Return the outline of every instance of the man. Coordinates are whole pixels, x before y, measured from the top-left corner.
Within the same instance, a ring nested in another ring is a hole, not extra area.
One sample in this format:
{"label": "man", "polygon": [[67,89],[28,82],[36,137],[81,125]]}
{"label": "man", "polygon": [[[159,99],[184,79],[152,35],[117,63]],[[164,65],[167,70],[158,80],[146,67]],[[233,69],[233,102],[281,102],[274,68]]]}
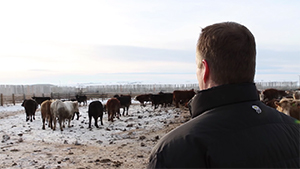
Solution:
{"label": "man", "polygon": [[196,56],[197,70],[197,74],[200,90],[193,99],[191,103],[191,109],[192,119],[188,122],[172,131],[162,138],[152,151],[149,161],[148,168],[264,168],[300,168],[299,149],[299,140],[300,126],[297,120],[263,104],[259,99],[254,81],[256,51],[255,40],[252,34],[245,26],[232,22],[225,22],[211,25],[203,29],[198,40]]}

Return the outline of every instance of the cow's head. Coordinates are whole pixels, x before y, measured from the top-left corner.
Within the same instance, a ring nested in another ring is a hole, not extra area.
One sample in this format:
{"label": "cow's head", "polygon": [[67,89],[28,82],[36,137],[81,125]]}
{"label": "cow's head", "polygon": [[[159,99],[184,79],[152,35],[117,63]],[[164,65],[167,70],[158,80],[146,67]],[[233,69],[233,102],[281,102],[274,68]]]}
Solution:
{"label": "cow's head", "polygon": [[288,115],[290,115],[290,110],[294,103],[292,99],[288,99],[284,98],[279,101],[280,102],[276,101],[274,103],[275,105],[277,110]]}

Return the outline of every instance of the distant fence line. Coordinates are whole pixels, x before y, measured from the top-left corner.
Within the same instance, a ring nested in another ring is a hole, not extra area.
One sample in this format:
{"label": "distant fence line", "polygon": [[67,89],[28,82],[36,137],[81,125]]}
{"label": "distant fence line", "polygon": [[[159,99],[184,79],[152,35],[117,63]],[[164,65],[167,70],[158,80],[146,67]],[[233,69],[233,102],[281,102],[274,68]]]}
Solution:
{"label": "distant fence line", "polygon": [[[10,103],[15,104],[16,102],[20,102],[33,96],[44,96],[50,97],[54,99],[70,99],[75,98],[75,94],[85,94],[89,98],[99,98],[110,97],[116,94],[130,94],[133,96],[140,94],[149,93],[168,92],[172,92],[175,90],[191,90],[189,89],[199,90],[198,84],[129,84],[123,85],[104,85],[78,86],[80,87],[72,86],[66,86],[44,85],[0,85],[0,107],[4,104]],[[290,90],[299,89],[298,82],[256,82],[256,85],[259,90],[263,90],[269,88],[274,88],[284,90]]]}
{"label": "distant fence line", "polygon": [[99,85],[95,86],[75,87],[65,86],[43,85],[0,85],[0,91],[3,95],[20,94],[40,96],[44,95],[48,95],[48,96],[52,93],[116,93],[125,94],[134,93],[132,94],[139,93],[157,93],[161,91],[166,92],[173,92],[173,90],[188,90],[192,89],[197,90],[199,89],[198,84],[133,84],[131,85],[128,84],[124,85]]}
{"label": "distant fence line", "polygon": [[273,88],[281,90],[292,90],[299,89],[300,87],[300,86],[299,86],[297,81],[293,81],[295,82],[255,82],[256,84],[257,89],[262,90],[270,88]]}

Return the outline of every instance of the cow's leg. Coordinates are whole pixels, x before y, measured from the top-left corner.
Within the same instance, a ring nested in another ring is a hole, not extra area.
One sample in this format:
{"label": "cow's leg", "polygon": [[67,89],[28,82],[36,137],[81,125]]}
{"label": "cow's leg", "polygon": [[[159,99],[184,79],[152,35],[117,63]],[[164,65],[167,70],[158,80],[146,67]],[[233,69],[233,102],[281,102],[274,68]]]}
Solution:
{"label": "cow's leg", "polygon": [[29,116],[26,110],[25,109],[26,117],[26,123],[29,119]]}
{"label": "cow's leg", "polygon": [[99,127],[97,121],[98,120],[98,116],[94,116],[95,125],[98,129]]}
{"label": "cow's leg", "polygon": [[56,126],[57,120],[55,116],[53,119],[53,130],[57,129],[56,128]]}
{"label": "cow's leg", "polygon": [[47,119],[43,118],[42,119],[42,124],[43,122],[42,129],[45,130],[45,120]]}
{"label": "cow's leg", "polygon": [[53,117],[51,115],[49,118],[49,125],[52,130],[53,128]]}
{"label": "cow's leg", "polygon": [[53,128],[52,123],[52,119],[51,115],[48,119],[48,127],[50,127],[52,129]]}
{"label": "cow's leg", "polygon": [[34,121],[32,119],[32,115],[30,115],[30,122]]}
{"label": "cow's leg", "polygon": [[49,117],[45,120],[47,120],[48,126],[50,128],[51,128],[50,119],[50,117]]}
{"label": "cow's leg", "polygon": [[63,128],[65,128],[65,120],[66,119],[62,120]]}
{"label": "cow's leg", "polygon": [[76,112],[77,118],[76,120],[79,120],[79,112]]}
{"label": "cow's leg", "polygon": [[126,115],[128,115],[129,106],[127,106],[127,110]]}
{"label": "cow's leg", "polygon": [[111,112],[109,111],[107,112],[108,116],[108,121],[110,121]]}
{"label": "cow's leg", "polygon": [[92,118],[93,117],[89,116],[89,127],[87,128],[91,128],[91,122]]}
{"label": "cow's leg", "polygon": [[113,121],[115,114],[114,112],[111,112],[111,116],[110,121],[113,122],[114,120]]}
{"label": "cow's leg", "polygon": [[102,118],[104,117],[100,116],[100,121],[102,126],[103,124]]}
{"label": "cow's leg", "polygon": [[125,111],[126,107],[124,105],[123,110],[123,116],[125,116]]}
{"label": "cow's leg", "polygon": [[[59,123],[61,131],[63,131],[64,122],[60,117],[59,119]],[[63,123],[63,124],[62,125],[62,123]]]}
{"label": "cow's leg", "polygon": [[70,122],[71,124],[71,118],[69,118],[68,121],[68,127],[70,128],[71,127]]}
{"label": "cow's leg", "polygon": [[116,113],[113,114],[116,114],[117,112],[117,118],[120,119],[119,116],[120,118],[120,109],[118,109]]}

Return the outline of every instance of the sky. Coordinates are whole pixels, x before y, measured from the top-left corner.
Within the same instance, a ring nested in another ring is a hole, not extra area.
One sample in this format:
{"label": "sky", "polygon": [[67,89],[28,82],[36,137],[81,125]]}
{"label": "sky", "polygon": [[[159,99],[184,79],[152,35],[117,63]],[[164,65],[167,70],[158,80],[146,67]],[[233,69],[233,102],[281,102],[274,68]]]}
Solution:
{"label": "sky", "polygon": [[246,26],[255,36],[257,48],[257,60],[255,81],[259,82],[280,81],[300,81],[300,35],[299,31],[300,25],[300,1],[292,0],[288,1],[270,0],[249,1],[231,0],[215,0],[211,1],[197,0],[99,0],[93,1],[87,0],[77,1],[79,0],[23,1],[9,0],[11,1],[0,1],[0,57],[1,61],[0,72],[0,84],[52,84],[57,85],[92,84],[143,83],[178,83],[182,84],[189,83],[197,83],[196,73],[195,54],[196,43],[202,28],[215,23],[229,21],[237,22]]}

